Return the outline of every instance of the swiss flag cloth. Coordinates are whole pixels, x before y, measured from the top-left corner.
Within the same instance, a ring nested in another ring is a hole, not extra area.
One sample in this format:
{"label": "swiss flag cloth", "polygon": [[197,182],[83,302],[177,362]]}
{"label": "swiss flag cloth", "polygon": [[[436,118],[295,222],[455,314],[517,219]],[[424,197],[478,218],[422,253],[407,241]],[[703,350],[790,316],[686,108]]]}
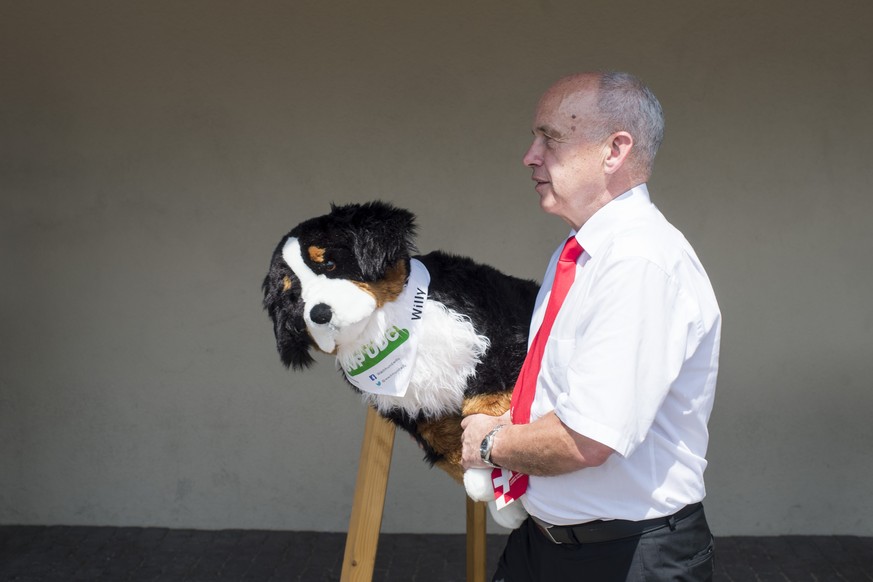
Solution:
{"label": "swiss flag cloth", "polygon": [[[566,242],[560,255],[551,291],[543,321],[528,351],[512,395],[510,416],[513,424],[529,424],[531,407],[533,402],[544,350],[556,316],[574,280],[576,262],[583,251],[575,237],[570,237]],[[516,500],[526,491],[529,479],[527,475],[503,468],[495,468],[491,475],[494,488],[497,508],[502,508]]]}

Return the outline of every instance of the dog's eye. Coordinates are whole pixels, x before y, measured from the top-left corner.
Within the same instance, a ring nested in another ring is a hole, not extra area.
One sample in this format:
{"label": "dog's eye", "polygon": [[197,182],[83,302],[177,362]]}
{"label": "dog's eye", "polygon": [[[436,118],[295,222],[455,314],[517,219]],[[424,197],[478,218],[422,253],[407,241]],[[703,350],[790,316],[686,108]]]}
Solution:
{"label": "dog's eye", "polygon": [[308,247],[308,255],[315,267],[317,271],[334,271],[336,268],[336,263],[333,259],[336,252],[340,252],[335,249],[330,249],[313,245]]}

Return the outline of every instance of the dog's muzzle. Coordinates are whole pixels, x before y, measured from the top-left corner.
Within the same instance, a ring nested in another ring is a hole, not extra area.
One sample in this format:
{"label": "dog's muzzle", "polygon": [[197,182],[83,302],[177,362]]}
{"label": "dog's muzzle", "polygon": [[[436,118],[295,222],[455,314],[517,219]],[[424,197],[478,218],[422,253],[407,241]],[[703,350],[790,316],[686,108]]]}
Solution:
{"label": "dog's muzzle", "polygon": [[324,303],[318,303],[310,310],[310,318],[313,323],[321,325],[328,323],[332,318],[333,313],[331,307]]}

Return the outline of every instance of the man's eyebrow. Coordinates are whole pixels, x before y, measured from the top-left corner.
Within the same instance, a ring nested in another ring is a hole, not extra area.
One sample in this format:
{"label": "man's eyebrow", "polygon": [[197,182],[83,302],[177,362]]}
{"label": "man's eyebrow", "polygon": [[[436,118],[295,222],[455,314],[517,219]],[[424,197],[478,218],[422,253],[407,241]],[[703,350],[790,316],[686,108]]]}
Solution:
{"label": "man's eyebrow", "polygon": [[556,128],[552,126],[547,124],[543,124],[535,128],[534,133],[540,133],[549,137],[560,139],[560,138],[564,137],[564,134]]}

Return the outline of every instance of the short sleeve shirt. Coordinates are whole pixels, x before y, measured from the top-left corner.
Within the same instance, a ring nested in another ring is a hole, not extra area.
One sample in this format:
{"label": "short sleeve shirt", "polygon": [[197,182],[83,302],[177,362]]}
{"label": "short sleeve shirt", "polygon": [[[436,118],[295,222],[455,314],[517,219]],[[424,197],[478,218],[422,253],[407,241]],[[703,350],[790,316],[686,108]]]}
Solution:
{"label": "short sleeve shirt", "polygon": [[[553,477],[532,477],[523,502],[529,513],[554,524],[565,525],[600,519],[640,520],[670,514],[706,496],[703,478],[708,437],[707,423],[712,409],[718,367],[721,315],[708,277],[690,244],[651,203],[646,185],[640,185],[613,200],[592,216],[574,235],[584,250],[576,265],[576,278],[557,316],[546,347],[531,412],[531,422],[553,410],[566,426],[617,451],[603,465]],[[542,321],[560,248],[552,256],[532,319],[530,337],[534,336]]]}

